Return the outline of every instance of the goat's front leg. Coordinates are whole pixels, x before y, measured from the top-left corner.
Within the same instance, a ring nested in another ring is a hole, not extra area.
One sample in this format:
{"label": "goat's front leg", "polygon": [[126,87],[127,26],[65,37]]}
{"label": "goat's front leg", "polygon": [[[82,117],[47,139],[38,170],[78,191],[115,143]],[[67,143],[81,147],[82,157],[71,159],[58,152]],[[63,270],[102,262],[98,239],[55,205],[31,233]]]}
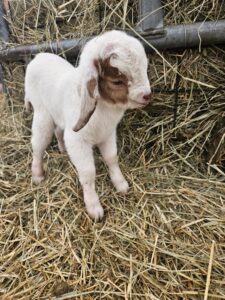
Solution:
{"label": "goat's front leg", "polygon": [[86,207],[88,213],[90,217],[96,221],[98,221],[102,219],[104,212],[95,189],[95,177],[96,173],[92,149],[91,145],[87,143],[71,130],[65,130],[64,134],[64,138],[66,149],[69,155],[72,162],[75,166],[77,170],[80,182],[82,186],[83,190],[84,200]]}
{"label": "goat's front leg", "polygon": [[116,137],[116,130],[114,130],[112,134],[107,138],[107,140],[102,143],[98,145],[100,151],[103,157],[105,162],[107,165],[109,169],[110,177],[112,181],[113,184],[118,192],[126,193],[128,191],[129,187],[129,186],[120,169],[118,162],[117,150]]}

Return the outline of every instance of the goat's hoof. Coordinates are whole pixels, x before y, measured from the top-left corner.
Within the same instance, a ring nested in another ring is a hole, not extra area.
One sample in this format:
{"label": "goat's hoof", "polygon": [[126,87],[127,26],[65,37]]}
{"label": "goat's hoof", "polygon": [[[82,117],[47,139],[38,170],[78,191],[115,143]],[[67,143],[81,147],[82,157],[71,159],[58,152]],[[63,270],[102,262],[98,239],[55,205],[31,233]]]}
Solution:
{"label": "goat's hoof", "polygon": [[95,205],[87,206],[87,211],[89,216],[96,222],[101,221],[102,217],[103,219],[104,211],[101,205],[99,204],[93,204]]}
{"label": "goat's hoof", "polygon": [[125,180],[116,183],[115,185],[117,192],[124,193],[124,194],[128,192],[129,188],[129,186],[126,180],[124,179]]}
{"label": "goat's hoof", "polygon": [[37,185],[41,183],[45,178],[44,176],[34,176],[33,174],[32,178],[32,182]]}

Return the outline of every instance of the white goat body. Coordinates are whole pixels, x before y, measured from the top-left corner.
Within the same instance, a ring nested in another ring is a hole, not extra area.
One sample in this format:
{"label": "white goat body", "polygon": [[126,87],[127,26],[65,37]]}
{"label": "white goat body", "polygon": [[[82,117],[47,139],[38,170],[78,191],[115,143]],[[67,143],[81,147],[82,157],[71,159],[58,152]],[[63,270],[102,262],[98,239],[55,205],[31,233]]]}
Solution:
{"label": "white goat body", "polygon": [[32,145],[33,151],[32,176],[34,183],[39,183],[44,179],[43,160],[43,154],[51,140],[54,132],[57,138],[60,151],[67,151],[78,172],[80,182],[83,188],[84,199],[88,214],[97,221],[103,217],[103,209],[100,203],[99,198],[95,190],[95,168],[92,150],[94,145],[98,146],[103,157],[109,169],[111,179],[118,192],[124,192],[128,191],[128,184],[121,172],[118,164],[116,140],[116,128],[126,109],[146,106],[150,98],[150,87],[147,75],[147,60],[143,47],[139,41],[120,31],[109,31],[93,39],[86,44],[81,55],[79,66],[75,68],[65,60],[54,54],[44,53],[38,54],[28,65],[25,78],[25,103],[27,108],[31,102],[34,112],[32,130]]}

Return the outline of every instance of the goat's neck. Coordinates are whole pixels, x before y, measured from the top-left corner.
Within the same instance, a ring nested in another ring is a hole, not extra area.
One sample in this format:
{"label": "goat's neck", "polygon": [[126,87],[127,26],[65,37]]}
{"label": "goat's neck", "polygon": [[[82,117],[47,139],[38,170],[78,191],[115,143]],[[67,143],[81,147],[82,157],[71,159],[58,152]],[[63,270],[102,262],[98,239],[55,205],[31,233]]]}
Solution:
{"label": "goat's neck", "polygon": [[98,101],[97,108],[100,113],[101,113],[114,116],[118,116],[118,118],[121,118],[123,115],[126,109],[126,107],[121,105],[115,104],[111,104],[107,103],[107,101],[103,99],[101,99]]}

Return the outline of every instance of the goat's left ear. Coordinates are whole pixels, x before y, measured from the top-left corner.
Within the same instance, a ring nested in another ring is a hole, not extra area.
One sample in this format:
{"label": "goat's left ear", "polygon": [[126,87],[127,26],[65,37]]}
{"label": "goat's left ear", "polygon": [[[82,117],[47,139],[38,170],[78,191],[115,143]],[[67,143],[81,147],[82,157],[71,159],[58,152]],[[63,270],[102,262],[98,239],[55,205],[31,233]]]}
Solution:
{"label": "goat's left ear", "polygon": [[76,133],[77,132],[83,128],[88,122],[94,112],[96,108],[98,97],[99,99],[98,82],[98,74],[96,71],[95,73],[91,75],[87,81],[84,80],[82,85],[81,86],[81,106],[79,119],[73,129]]}

